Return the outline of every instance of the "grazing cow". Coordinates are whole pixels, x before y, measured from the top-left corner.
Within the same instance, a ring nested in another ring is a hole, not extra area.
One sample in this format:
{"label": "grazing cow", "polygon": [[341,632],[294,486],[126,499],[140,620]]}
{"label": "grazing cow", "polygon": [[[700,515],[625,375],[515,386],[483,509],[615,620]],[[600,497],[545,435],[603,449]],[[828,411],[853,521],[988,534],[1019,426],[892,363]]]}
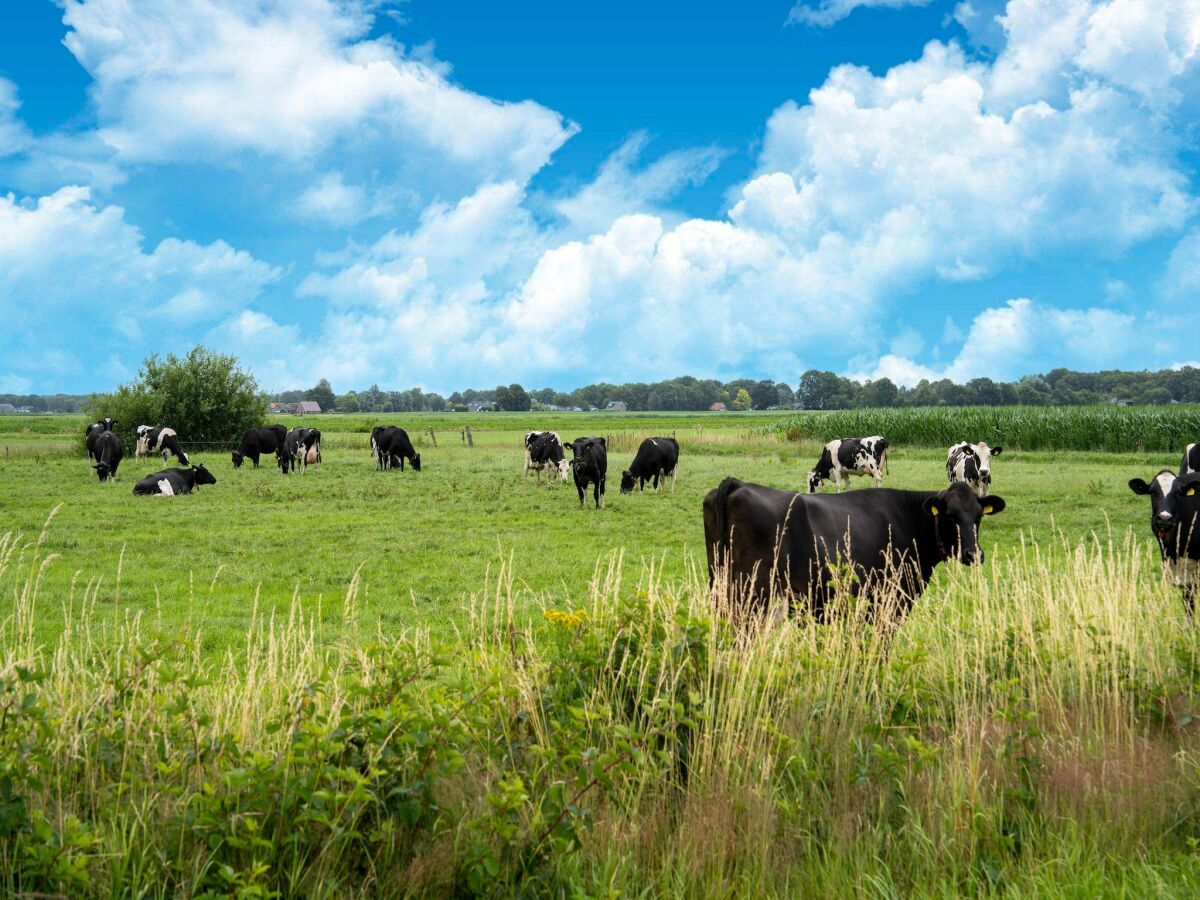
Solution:
{"label": "grazing cow", "polygon": [[100,481],[115,480],[123,454],[122,445],[118,436],[113,431],[104,431],[97,436],[91,451],[96,461],[92,466],[96,471]]}
{"label": "grazing cow", "polygon": [[136,430],[137,436],[137,443],[135,452],[136,458],[144,458],[153,453],[161,453],[164,464],[172,454],[184,465],[190,465],[189,458],[180,445],[177,434],[173,429],[163,426],[138,425]]}
{"label": "grazing cow", "polygon": [[641,492],[647,480],[652,480],[656,493],[669,477],[674,489],[679,452],[679,445],[674,437],[646,438],[640,446],[630,467],[622,473],[620,488],[621,493],[630,493],[636,485]]}
{"label": "grazing cow", "polygon": [[283,474],[287,475],[301,465],[306,472],[308,465],[321,462],[320,447],[320,433],[318,429],[305,427],[297,427],[288,432],[282,445],[277,450],[277,462]]}
{"label": "grazing cow", "polygon": [[985,442],[974,444],[964,441],[949,447],[946,465],[947,476],[950,483],[965,482],[969,484],[978,496],[983,497],[988,494],[991,484],[991,458],[1002,453],[1002,445],[992,448]]}
{"label": "grazing cow", "polygon": [[85,440],[87,451],[87,455],[89,460],[95,459],[95,442],[100,435],[106,432],[112,432],[116,421],[110,417],[105,417],[100,422],[89,424],[86,430],[86,436]]}
{"label": "grazing cow", "polygon": [[421,471],[421,456],[416,451],[406,431],[398,426],[376,426],[371,433],[371,447],[379,470],[387,470],[397,466],[403,471],[406,458],[410,462],[414,471]]}
{"label": "grazing cow", "polygon": [[540,484],[542,469],[550,469],[550,482],[553,483],[556,475],[563,481],[567,481],[569,464],[565,458],[564,448],[557,433],[550,431],[543,432],[531,432],[532,442],[527,434],[525,478],[531,468],[535,471]]}
{"label": "grazing cow", "polygon": [[1181,462],[1179,473],[1180,478],[1194,472],[1200,471],[1200,443],[1191,443],[1186,446]]}
{"label": "grazing cow", "polygon": [[984,561],[977,534],[981,518],[1004,510],[1005,502],[1001,497],[978,498],[965,483],[955,483],[942,492],[883,489],[850,492],[846,495],[809,495],[726,479],[704,499],[704,523],[711,584],[721,572],[730,579],[733,597],[751,611],[764,612],[772,596],[786,597],[790,611],[797,602],[821,619],[839,584],[856,594],[873,600],[895,589],[901,616],[925,588],[936,565],[948,558],[971,564]]}
{"label": "grazing cow", "polygon": [[816,466],[808,474],[808,493],[813,494],[831,477],[834,481],[840,494],[844,482],[849,487],[849,475],[871,475],[875,479],[876,487],[882,487],[886,462],[887,440],[881,435],[860,438],[835,439],[826,444]]}
{"label": "grazing cow", "polygon": [[606,438],[601,437],[579,438],[572,442],[565,444],[565,448],[572,450],[573,458],[570,464],[572,468],[581,508],[584,504],[585,492],[588,485],[592,483],[596,509],[603,509],[605,505],[604,497],[607,466]]}
{"label": "grazing cow", "polygon": [[170,496],[190,493],[201,485],[216,485],[216,478],[203,464],[186,468],[173,468],[151,474],[138,481],[133,488],[134,495],[155,495]]}
{"label": "grazing cow", "polygon": [[251,459],[254,469],[259,467],[261,454],[274,453],[285,443],[287,432],[285,426],[278,424],[273,424],[266,426],[249,428],[245,433],[239,446],[232,453],[232,463],[235,468],[240,468],[246,458]]}
{"label": "grazing cow", "polygon": [[1188,617],[1193,616],[1200,574],[1200,473],[1190,473],[1177,478],[1170,470],[1162,469],[1149,484],[1141,478],[1130,479],[1129,485],[1134,494],[1151,496],[1151,528],[1158,543],[1165,572],[1182,590]]}

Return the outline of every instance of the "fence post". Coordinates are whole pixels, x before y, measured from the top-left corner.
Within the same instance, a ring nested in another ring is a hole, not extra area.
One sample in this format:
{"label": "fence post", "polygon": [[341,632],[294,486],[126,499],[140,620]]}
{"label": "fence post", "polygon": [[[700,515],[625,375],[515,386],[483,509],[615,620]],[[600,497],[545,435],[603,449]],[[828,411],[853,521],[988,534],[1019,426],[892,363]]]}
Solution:
{"label": "fence post", "polygon": [[435,434],[434,430],[431,426],[428,430],[428,433],[430,437],[434,447],[437,448],[437,443]]}
{"label": "fence post", "polygon": [[471,426],[467,426],[465,430],[467,444],[469,448],[473,448],[473,435]]}

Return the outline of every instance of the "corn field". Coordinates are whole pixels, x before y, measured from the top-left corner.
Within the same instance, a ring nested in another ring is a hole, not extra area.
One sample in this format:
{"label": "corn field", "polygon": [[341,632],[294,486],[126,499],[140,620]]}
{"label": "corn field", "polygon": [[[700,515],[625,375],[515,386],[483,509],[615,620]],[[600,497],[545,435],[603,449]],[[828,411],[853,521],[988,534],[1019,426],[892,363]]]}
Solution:
{"label": "corn field", "polygon": [[763,427],[764,431],[782,431],[791,440],[816,440],[822,442],[835,438],[884,434],[892,445],[947,447],[962,440],[979,441],[1025,450],[1061,450],[1119,452],[1182,452],[1188,443],[1200,440],[1200,405],[1175,405],[1156,406],[1000,407],[946,407],[862,409],[802,412],[782,424]]}

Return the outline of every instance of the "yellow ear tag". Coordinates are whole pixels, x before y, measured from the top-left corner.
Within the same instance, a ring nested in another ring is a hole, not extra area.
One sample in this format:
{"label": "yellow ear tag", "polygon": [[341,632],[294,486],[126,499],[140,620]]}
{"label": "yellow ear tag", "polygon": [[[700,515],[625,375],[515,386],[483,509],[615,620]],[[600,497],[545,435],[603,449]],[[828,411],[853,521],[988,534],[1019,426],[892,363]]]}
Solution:
{"label": "yellow ear tag", "polygon": [[1191,496],[1195,495],[1196,491],[1196,487],[1190,487],[1186,492],[1186,496]]}
{"label": "yellow ear tag", "polygon": [[993,511],[993,506],[989,504],[983,507],[983,514],[991,514]]}
{"label": "yellow ear tag", "polygon": [[940,511],[935,505],[930,507],[931,514],[935,516],[939,515]]}

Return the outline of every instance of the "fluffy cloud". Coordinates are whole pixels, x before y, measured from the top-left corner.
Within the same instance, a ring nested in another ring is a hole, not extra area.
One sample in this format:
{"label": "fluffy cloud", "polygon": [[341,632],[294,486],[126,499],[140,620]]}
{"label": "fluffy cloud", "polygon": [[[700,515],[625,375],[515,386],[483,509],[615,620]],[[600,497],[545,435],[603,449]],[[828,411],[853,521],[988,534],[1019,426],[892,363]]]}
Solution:
{"label": "fluffy cloud", "polygon": [[449,82],[446,66],[385,39],[369,39],[374,4],[342,0],[265,0],[251,4],[225,0],[65,0],[66,45],[96,81],[92,89],[103,137],[126,161],[191,161],[214,154],[248,151],[310,163],[340,145],[350,144],[365,155],[386,158],[396,167],[415,175],[433,159],[444,168],[464,169],[475,182],[511,178],[523,180],[541,168],[575,129],[559,115],[533,102],[503,103],[474,94]]}
{"label": "fluffy cloud", "polygon": [[[280,274],[278,270],[219,240],[206,246],[169,237],[147,253],[140,231],[126,222],[121,207],[93,205],[88,188],[68,187],[32,202],[18,201],[12,194],[0,198],[0,285],[8,326],[0,340],[0,351],[12,373],[35,374],[51,383],[83,371],[118,348],[135,354],[156,349],[199,325],[216,320],[251,301]],[[74,355],[63,351],[67,334],[92,349],[88,354]],[[102,372],[115,370],[105,361]]]}
{"label": "fluffy cloud", "polygon": [[[1136,354],[1142,349],[1132,345],[1128,337],[1135,329],[1144,334],[1153,327],[1153,319],[1101,308],[1059,309],[1024,299],[1009,300],[1004,306],[986,309],[976,317],[955,359],[945,368],[923,365],[898,354],[884,354],[873,370],[856,373],[855,377],[861,379],[889,378],[899,384],[911,385],[923,379],[936,380],[944,377],[961,383],[977,376],[1009,381],[1045,369],[1044,360],[1053,358],[1055,366],[1093,369],[1136,364]],[[1165,334],[1153,345],[1156,352],[1169,353],[1176,348]]]}
{"label": "fluffy cloud", "polygon": [[828,28],[850,15],[857,8],[890,8],[894,9],[913,6],[927,6],[932,0],[821,0],[815,6],[804,2],[799,2],[789,11],[788,24],[799,24],[822,28]]}
{"label": "fluffy cloud", "polygon": [[20,105],[16,85],[0,76],[0,158],[17,152],[25,147],[29,139],[29,135],[17,116]]}
{"label": "fluffy cloud", "polygon": [[1164,286],[1167,294],[1171,299],[1189,301],[1194,306],[1195,301],[1200,299],[1200,231],[1193,231],[1184,237],[1174,248],[1168,262]]}

